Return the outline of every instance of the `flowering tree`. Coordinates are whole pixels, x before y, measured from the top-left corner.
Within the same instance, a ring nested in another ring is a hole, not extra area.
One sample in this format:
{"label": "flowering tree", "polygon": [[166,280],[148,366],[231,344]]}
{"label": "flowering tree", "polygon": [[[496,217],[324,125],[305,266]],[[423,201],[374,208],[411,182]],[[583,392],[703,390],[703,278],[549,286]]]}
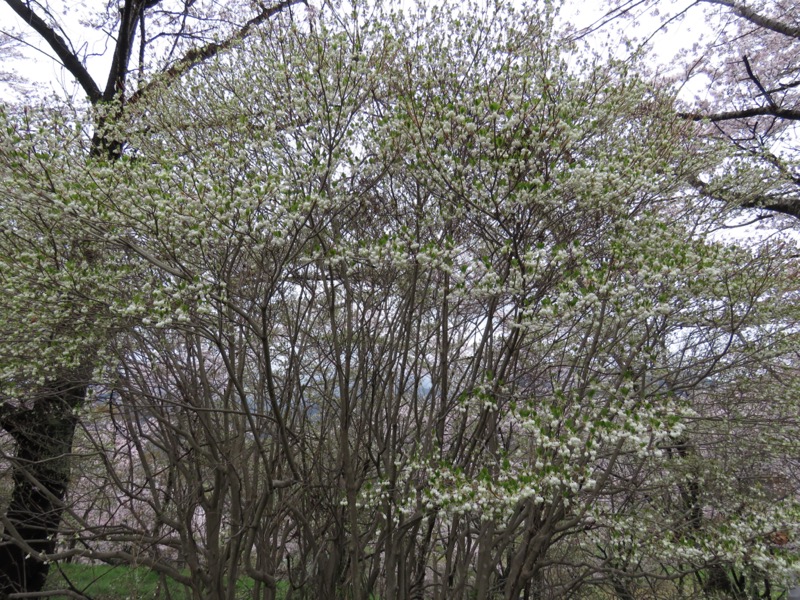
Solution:
{"label": "flowering tree", "polygon": [[[110,392],[83,406],[87,473],[67,498],[69,544],[62,550],[30,548],[40,559],[76,556],[143,563],[188,585],[195,597],[231,598],[238,575],[248,574],[266,598],[275,597],[281,580],[300,597],[557,598],[596,585],[631,598],[639,581],[675,579],[715,566],[739,565],[771,571],[770,586],[793,576],[793,558],[774,550],[774,535],[798,528],[797,502],[744,482],[754,451],[780,460],[786,448],[739,435],[754,413],[777,440],[790,436],[794,377],[789,360],[796,324],[794,291],[784,250],[778,242],[755,247],[720,244],[711,234],[728,214],[697,191],[695,184],[730,160],[727,146],[696,135],[691,123],[673,113],[671,97],[631,75],[623,65],[582,57],[555,31],[549,7],[438,6],[403,15],[365,4],[344,12],[331,8],[298,24],[285,13],[169,85],[156,85],[115,120],[114,138],[128,145],[119,160],[74,161],[84,145],[9,115],[4,126],[5,258],[3,311],[10,334],[47,316],[45,332],[94,351],[95,380]],[[43,336],[1,346],[13,386],[35,385],[56,363]],[[110,258],[54,270],[65,238]],[[57,322],[80,319],[85,310],[98,325],[89,341]],[[42,304],[64,299],[51,318]]]}
{"label": "flowering tree", "polygon": [[[71,40],[67,32],[70,8],[67,2],[61,8],[20,0],[7,0],[5,4],[19,16],[26,31],[11,34],[16,38],[27,35],[29,29],[73,78],[96,111],[90,127],[75,130],[76,115],[48,114],[45,121],[18,123],[19,128],[4,138],[3,168],[12,173],[26,170],[24,177],[30,184],[4,197],[5,291],[18,297],[2,314],[7,315],[5,345],[0,353],[5,383],[0,410],[0,425],[14,440],[18,451],[12,461],[14,489],[3,524],[10,535],[0,547],[0,584],[4,593],[40,590],[48,570],[42,556],[53,550],[69,476],[67,455],[72,444],[76,421],[74,413],[84,403],[107,327],[103,319],[105,276],[109,269],[128,270],[124,263],[104,261],[104,247],[91,244],[61,219],[58,208],[47,217],[17,201],[18,194],[59,194],[48,176],[61,167],[74,174],[76,162],[121,158],[124,139],[117,136],[115,126],[125,105],[144,95],[155,74],[168,82],[220,52],[276,14],[297,2],[288,0],[268,6],[261,4],[229,12],[212,3],[127,0],[121,4],[110,1],[102,11],[79,20],[96,33],[103,32],[114,49],[105,84],[93,78],[87,65],[89,44]],[[52,128],[63,138],[39,140],[31,130],[39,127]],[[50,164],[34,164],[48,154],[47,148],[66,147],[73,154],[54,152]],[[131,69],[131,58],[138,56],[138,70]],[[80,139],[83,132],[90,131],[91,141]]]}
{"label": "flowering tree", "polygon": [[[685,97],[678,109],[682,117],[696,122],[700,134],[726,140],[735,152],[715,170],[696,180],[694,186],[706,198],[742,208],[735,221],[751,224],[768,219],[767,229],[773,233],[782,226],[793,226],[793,221],[775,219],[782,214],[798,218],[796,130],[798,111],[796,58],[798,34],[795,16],[798,5],[791,1],[699,0],[688,3],[666,2],[608,2],[610,11],[602,21],[608,24],[619,23],[622,16],[648,21],[651,16],[659,15],[659,26],[666,34],[649,36],[654,47],[665,41],[679,22],[700,21],[706,26],[696,30],[696,43],[678,55],[678,69],[670,74],[673,82],[700,90],[693,99]],[[796,496],[797,490],[791,459],[768,456],[756,466],[746,458],[742,468],[760,473],[754,478],[768,491],[764,501],[777,497]],[[736,415],[744,408],[755,422],[774,423],[770,407],[754,404],[751,392],[742,393],[737,383],[737,407],[715,406],[712,414],[726,414],[731,409]],[[709,586],[719,588],[727,594],[744,593],[746,576],[740,572],[741,565],[730,565],[729,573],[709,570]],[[787,432],[773,424],[777,445],[785,444]],[[759,426],[751,429],[760,437],[766,434]]]}
{"label": "flowering tree", "polygon": [[[672,75],[683,82],[700,81],[700,94],[682,107],[682,116],[699,122],[708,132],[730,140],[750,162],[760,165],[760,177],[745,187],[724,184],[706,189],[707,194],[751,208],[763,208],[769,211],[799,217],[797,194],[796,139],[795,122],[800,118],[797,63],[800,35],[796,21],[798,6],[794,0],[697,0],[688,4],[658,0],[634,1],[611,0],[607,4],[610,10],[601,23],[613,23],[621,17],[645,18],[658,13],[661,25],[669,37],[675,23],[692,18],[707,24],[705,33],[699,33],[695,45],[683,51],[676,62],[683,65],[683,72]],[[650,36],[656,45],[667,36]]]}
{"label": "flowering tree", "polygon": [[[736,510],[721,492],[716,507],[699,495],[735,488],[738,474],[694,471],[692,456],[723,461],[724,452],[707,444],[709,430],[692,425],[708,400],[751,373],[778,368],[794,321],[782,302],[763,303],[764,297],[790,299],[779,247],[751,249],[721,246],[706,238],[718,218],[692,189],[692,182],[720,163],[723,150],[696,141],[686,121],[670,115],[670,101],[613,66],[583,62],[577,76],[564,59],[546,13],[482,9],[458,19],[441,9],[411,17],[325,14],[304,27],[285,22],[246,42],[131,109],[123,131],[132,159],[78,173],[64,166],[45,197],[87,238],[123,263],[136,289],[102,296],[111,322],[137,324],[106,348],[109,381],[126,412],[124,429],[143,469],[170,474],[141,483],[113,475],[122,497],[149,520],[146,538],[163,553],[172,547],[188,562],[197,596],[218,595],[240,566],[273,593],[279,576],[310,595],[344,587],[354,596],[516,597],[531,593],[560,595],[585,582],[610,582],[617,591],[665,565],[678,575],[709,565],[747,561],[788,570],[786,559],[771,553],[770,534],[794,526],[793,502],[768,508],[758,495],[730,495],[748,508]],[[124,543],[133,532],[93,527],[75,552],[109,558],[99,539]],[[755,282],[740,265],[752,264],[765,274]]]}

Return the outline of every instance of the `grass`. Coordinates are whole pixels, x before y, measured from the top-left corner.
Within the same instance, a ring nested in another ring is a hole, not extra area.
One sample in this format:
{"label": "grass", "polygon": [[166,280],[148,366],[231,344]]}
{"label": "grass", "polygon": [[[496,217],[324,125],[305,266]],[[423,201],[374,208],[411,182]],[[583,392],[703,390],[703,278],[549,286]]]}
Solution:
{"label": "grass", "polygon": [[[158,575],[143,567],[113,566],[105,565],[65,564],[52,565],[46,586],[47,590],[69,589],[70,583],[76,590],[89,596],[96,600],[153,600],[165,596],[162,583]],[[176,598],[186,597],[183,586],[171,581],[168,584],[171,595]]]}
{"label": "grass", "polygon": [[[95,600],[156,600],[167,597],[163,583],[157,574],[144,567],[93,565],[75,563],[52,565],[45,590],[70,589],[70,584],[78,591],[85,594]],[[250,598],[254,580],[243,576],[237,582],[237,598]],[[173,581],[167,581],[170,597],[176,600],[192,597],[184,587]],[[278,582],[278,599],[283,598],[286,585]],[[57,600],[65,599],[69,596],[50,596]]]}

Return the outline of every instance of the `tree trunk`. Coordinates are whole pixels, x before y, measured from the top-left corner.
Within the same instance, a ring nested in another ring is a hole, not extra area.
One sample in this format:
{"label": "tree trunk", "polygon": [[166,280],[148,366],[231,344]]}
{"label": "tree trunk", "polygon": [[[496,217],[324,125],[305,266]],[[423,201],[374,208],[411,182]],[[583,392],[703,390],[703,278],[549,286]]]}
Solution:
{"label": "tree trunk", "polygon": [[0,424],[16,441],[16,456],[13,460],[13,494],[3,523],[4,529],[0,553],[0,599],[12,593],[42,591],[50,566],[41,557],[54,552],[70,474],[69,458],[77,421],[75,410],[85,399],[87,387],[85,383],[71,383],[51,387],[49,392],[35,400],[31,408],[9,407],[0,417]]}

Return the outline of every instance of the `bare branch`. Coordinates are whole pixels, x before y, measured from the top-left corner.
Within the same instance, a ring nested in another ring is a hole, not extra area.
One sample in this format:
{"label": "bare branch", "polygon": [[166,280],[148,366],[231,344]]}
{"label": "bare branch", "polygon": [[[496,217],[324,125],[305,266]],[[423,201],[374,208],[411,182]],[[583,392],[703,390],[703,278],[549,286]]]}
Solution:
{"label": "bare branch", "polygon": [[120,24],[112,62],[102,99],[109,102],[117,92],[123,92],[133,40],[140,15],[145,7],[136,0],[126,0],[122,9]]}
{"label": "bare branch", "polygon": [[578,40],[587,36],[602,28],[612,21],[628,14],[634,9],[639,6],[646,3],[647,0],[629,0],[623,5],[612,9],[607,12],[589,25],[577,32],[573,39]]}
{"label": "bare branch", "polygon": [[787,109],[771,106],[755,107],[739,110],[727,111],[715,113],[682,112],[677,114],[681,117],[695,121],[707,120],[711,122],[717,122],[734,120],[762,116],[770,116],[783,119],[795,121],[800,120],[800,110],[796,109]]}
{"label": "bare branch", "polygon": [[760,81],[753,71],[747,55],[743,55],[742,58],[749,77],[755,84],[759,90],[773,108],[778,108],[777,105]]}
{"label": "bare branch", "polygon": [[[285,9],[297,4],[305,4],[307,0],[284,0],[270,7],[266,7],[257,15],[248,21],[232,35],[228,38],[220,42],[212,42],[201,47],[192,49],[181,59],[165,71],[163,74],[169,81],[178,78],[203,62],[217,55],[221,52],[231,47],[237,42],[243,39],[256,27]],[[135,103],[155,85],[158,81],[153,81],[136,91],[129,99],[128,103]]]}
{"label": "bare branch", "polygon": [[774,213],[778,213],[798,218],[800,218],[800,203],[784,199],[780,199],[766,195],[756,198],[750,198],[745,201],[738,201],[734,194],[729,197],[723,197],[715,190],[710,186],[698,178],[694,178],[691,182],[692,186],[704,197],[723,202],[728,203],[732,200],[736,201],[737,206],[743,209],[760,209]]}
{"label": "bare branch", "polygon": [[20,0],[5,0],[9,7],[13,10],[48,43],[61,61],[63,65],[77,80],[89,98],[90,102],[95,103],[100,100],[102,96],[99,88],[85,67],[63,38],[26,4]]}
{"label": "bare branch", "polygon": [[734,0],[700,0],[707,3],[729,7],[737,15],[746,20],[758,26],[783,35],[794,38],[800,38],[800,28],[780,21],[759,13],[742,3]]}

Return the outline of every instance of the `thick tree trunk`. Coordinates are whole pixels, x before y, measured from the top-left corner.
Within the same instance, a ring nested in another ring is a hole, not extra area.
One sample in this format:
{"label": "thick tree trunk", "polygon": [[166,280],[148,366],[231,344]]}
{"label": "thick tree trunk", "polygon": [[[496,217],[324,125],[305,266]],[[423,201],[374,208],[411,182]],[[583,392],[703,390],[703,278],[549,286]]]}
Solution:
{"label": "thick tree trunk", "polygon": [[69,460],[77,419],[75,411],[85,400],[87,385],[73,381],[72,383],[53,386],[48,393],[36,399],[30,408],[9,408],[0,417],[0,424],[16,441],[16,455],[13,459],[13,493],[3,524],[3,534],[0,546],[0,599],[12,593],[41,591],[50,566],[39,555],[54,552],[70,474]]}

